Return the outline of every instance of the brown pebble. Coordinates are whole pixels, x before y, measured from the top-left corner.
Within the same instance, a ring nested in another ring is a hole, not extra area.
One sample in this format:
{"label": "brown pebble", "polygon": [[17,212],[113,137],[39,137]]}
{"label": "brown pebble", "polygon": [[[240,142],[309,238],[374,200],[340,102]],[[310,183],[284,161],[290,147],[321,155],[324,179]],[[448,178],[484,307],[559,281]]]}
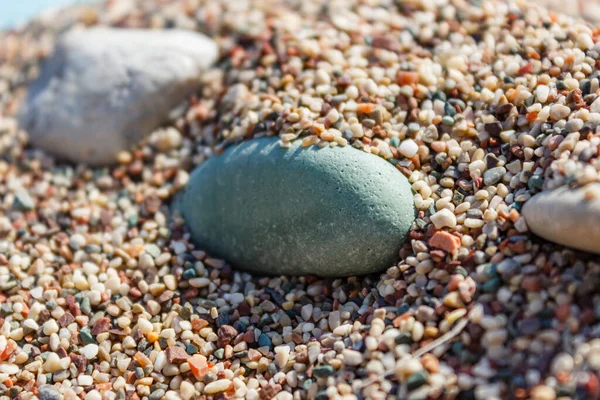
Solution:
{"label": "brown pebble", "polygon": [[58,324],[62,327],[65,327],[69,325],[73,322],[75,321],[75,317],[69,312],[65,312],[58,320]]}
{"label": "brown pebble", "polygon": [[190,356],[182,347],[178,346],[169,346],[166,350],[166,357],[168,362],[171,363],[181,363],[187,360]]}
{"label": "brown pebble", "polygon": [[223,325],[219,328],[218,333],[217,347],[223,347],[229,344],[231,341],[238,333],[236,329],[229,325]]}
{"label": "brown pebble", "polygon": [[194,331],[198,331],[206,327],[210,323],[204,319],[200,318],[196,318],[191,321],[192,327],[192,328]]}
{"label": "brown pebble", "polygon": [[107,317],[103,317],[96,321],[96,322],[93,327],[92,332],[93,335],[97,335],[101,333],[108,332],[109,329],[111,324],[111,320]]}

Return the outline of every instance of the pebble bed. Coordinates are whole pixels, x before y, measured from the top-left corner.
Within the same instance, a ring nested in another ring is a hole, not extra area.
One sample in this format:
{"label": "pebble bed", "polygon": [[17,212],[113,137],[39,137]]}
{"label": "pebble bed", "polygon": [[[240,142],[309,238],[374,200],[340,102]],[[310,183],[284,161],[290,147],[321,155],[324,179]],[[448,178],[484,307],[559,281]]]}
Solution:
{"label": "pebble bed", "polygon": [[[0,399],[145,399],[242,398],[251,399],[505,399],[597,398],[600,394],[600,264],[596,258],[535,239],[520,215],[521,205],[541,189],[599,181],[600,98],[598,31],[585,23],[519,1],[403,0],[264,1],[141,0],[133,2],[109,1],[100,8],[80,7],[0,36]],[[244,273],[192,246],[182,219],[168,214],[171,196],[187,183],[189,170],[228,145],[260,135],[280,135],[282,147],[297,139],[307,146],[353,146],[389,160],[411,181],[418,215],[398,263],[381,275],[333,280],[314,277],[257,277]],[[50,53],[57,33],[71,26],[97,25],[200,29],[218,40],[223,56],[216,67],[202,76],[204,88],[175,119],[132,152],[123,152],[116,167],[96,169],[59,163],[28,144],[13,117],[27,82],[37,74],[40,59]]]}

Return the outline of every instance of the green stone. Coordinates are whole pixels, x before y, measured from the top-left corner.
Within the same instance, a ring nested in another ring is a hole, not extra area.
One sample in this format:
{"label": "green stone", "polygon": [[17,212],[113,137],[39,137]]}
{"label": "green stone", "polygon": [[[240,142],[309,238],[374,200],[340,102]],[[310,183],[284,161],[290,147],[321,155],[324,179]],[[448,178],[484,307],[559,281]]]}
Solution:
{"label": "green stone", "polygon": [[416,373],[410,376],[406,382],[408,390],[413,390],[421,386],[427,382],[428,375],[427,371],[423,370],[421,371]]}
{"label": "green stone", "polygon": [[314,368],[313,371],[313,376],[320,378],[324,378],[333,375],[335,371],[333,367],[329,365],[325,365],[323,366],[319,366]]}
{"label": "green stone", "polygon": [[86,297],[87,298],[82,299],[80,307],[83,313],[87,315],[89,315],[91,312],[91,306],[90,299]]}
{"label": "green stone", "polygon": [[178,195],[174,204],[175,210],[179,210],[191,230],[193,239],[200,249],[227,260],[237,267],[254,273],[269,274],[336,276],[362,275],[381,271],[391,266],[398,258],[398,253],[406,238],[415,214],[410,184],[400,172],[384,159],[349,146],[319,149],[315,146],[304,148],[295,142],[289,150],[279,146],[277,138],[260,138],[231,147],[221,155],[211,158],[192,173],[187,187]]}
{"label": "green stone", "polygon": [[91,333],[91,332],[89,328],[82,328],[80,332],[80,338],[82,342],[84,345],[91,344],[95,344],[96,342]]}
{"label": "green stone", "polygon": [[442,124],[449,126],[453,126],[455,122],[454,118],[448,115],[442,117]]}
{"label": "green stone", "polygon": [[405,344],[412,344],[412,338],[410,333],[405,332],[401,332],[395,339],[395,343],[398,345]]}

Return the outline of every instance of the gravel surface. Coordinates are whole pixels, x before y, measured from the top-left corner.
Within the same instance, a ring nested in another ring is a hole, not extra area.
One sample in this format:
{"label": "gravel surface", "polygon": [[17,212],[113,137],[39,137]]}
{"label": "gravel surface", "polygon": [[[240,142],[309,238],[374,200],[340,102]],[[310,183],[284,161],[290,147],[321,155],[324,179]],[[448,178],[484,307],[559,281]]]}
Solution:
{"label": "gravel surface", "polygon": [[[521,205],[541,189],[598,181],[600,135],[596,134],[600,118],[598,29],[520,1],[314,1],[111,1],[98,8],[79,7],[0,36],[0,282],[0,392],[7,398],[162,399],[222,398],[273,399],[442,398],[515,399],[597,398],[600,393],[600,264],[597,258],[533,238],[520,214]],[[242,273],[190,244],[184,221],[167,210],[171,196],[187,182],[190,169],[235,142],[262,135],[279,135],[283,146],[300,139],[307,146],[351,145],[389,160],[410,179],[419,214],[398,262],[381,275],[333,280],[308,276],[264,278]],[[99,24],[127,27],[175,27],[201,30],[218,40],[222,56],[216,67],[202,76],[204,88],[171,123],[133,151],[119,154],[120,165],[103,169],[61,164],[26,144],[26,133],[18,131],[13,118],[27,82],[37,74],[40,58],[50,53],[57,33],[71,26]]]}

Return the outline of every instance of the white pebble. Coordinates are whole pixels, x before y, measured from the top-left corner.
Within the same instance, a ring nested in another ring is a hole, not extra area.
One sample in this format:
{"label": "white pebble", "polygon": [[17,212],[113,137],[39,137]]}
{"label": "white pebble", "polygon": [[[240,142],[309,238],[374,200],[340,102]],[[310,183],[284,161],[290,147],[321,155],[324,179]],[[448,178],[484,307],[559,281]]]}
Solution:
{"label": "white pebble", "polygon": [[452,228],[456,227],[457,222],[456,217],[453,212],[446,208],[444,208],[434,214],[430,218],[431,222],[435,225],[436,229],[440,229],[444,227],[448,227]]}
{"label": "white pebble", "polygon": [[93,385],[93,377],[89,375],[80,375],[77,377],[77,381],[80,386],[89,386]]}
{"label": "white pebble", "polygon": [[408,158],[412,157],[417,153],[418,149],[418,145],[411,139],[407,139],[402,142],[398,148],[398,151],[404,156]]}
{"label": "white pebble", "polygon": [[99,391],[96,390],[92,390],[85,395],[84,400],[102,400],[102,396]]}
{"label": "white pebble", "polygon": [[555,121],[563,119],[569,116],[570,112],[571,112],[570,108],[564,105],[560,104],[555,104],[551,106],[550,111],[550,117]]}
{"label": "white pebble", "polygon": [[348,349],[344,349],[342,353],[344,357],[344,363],[347,365],[352,366],[356,366],[360,365],[363,361],[363,355],[359,352],[355,350]]}
{"label": "white pebble", "polygon": [[49,319],[51,320],[46,321],[43,326],[43,333],[46,335],[50,336],[51,334],[56,333],[59,331],[59,327],[54,319]]}
{"label": "white pebble", "polygon": [[205,386],[204,390],[205,394],[215,394],[217,393],[226,391],[231,385],[232,384],[231,380],[227,379],[221,379],[210,383]]}
{"label": "white pebble", "polygon": [[141,318],[138,321],[138,328],[139,330],[142,334],[146,335],[152,332],[153,328],[153,326],[151,322],[145,319]]}
{"label": "white pebble", "polygon": [[86,357],[88,359],[92,359],[96,357],[98,353],[99,349],[99,346],[95,344],[88,344],[80,350],[80,353]]}
{"label": "white pebble", "polygon": [[535,93],[536,93],[537,100],[541,103],[545,103],[547,101],[549,93],[549,87],[545,85],[539,85],[536,89]]}

